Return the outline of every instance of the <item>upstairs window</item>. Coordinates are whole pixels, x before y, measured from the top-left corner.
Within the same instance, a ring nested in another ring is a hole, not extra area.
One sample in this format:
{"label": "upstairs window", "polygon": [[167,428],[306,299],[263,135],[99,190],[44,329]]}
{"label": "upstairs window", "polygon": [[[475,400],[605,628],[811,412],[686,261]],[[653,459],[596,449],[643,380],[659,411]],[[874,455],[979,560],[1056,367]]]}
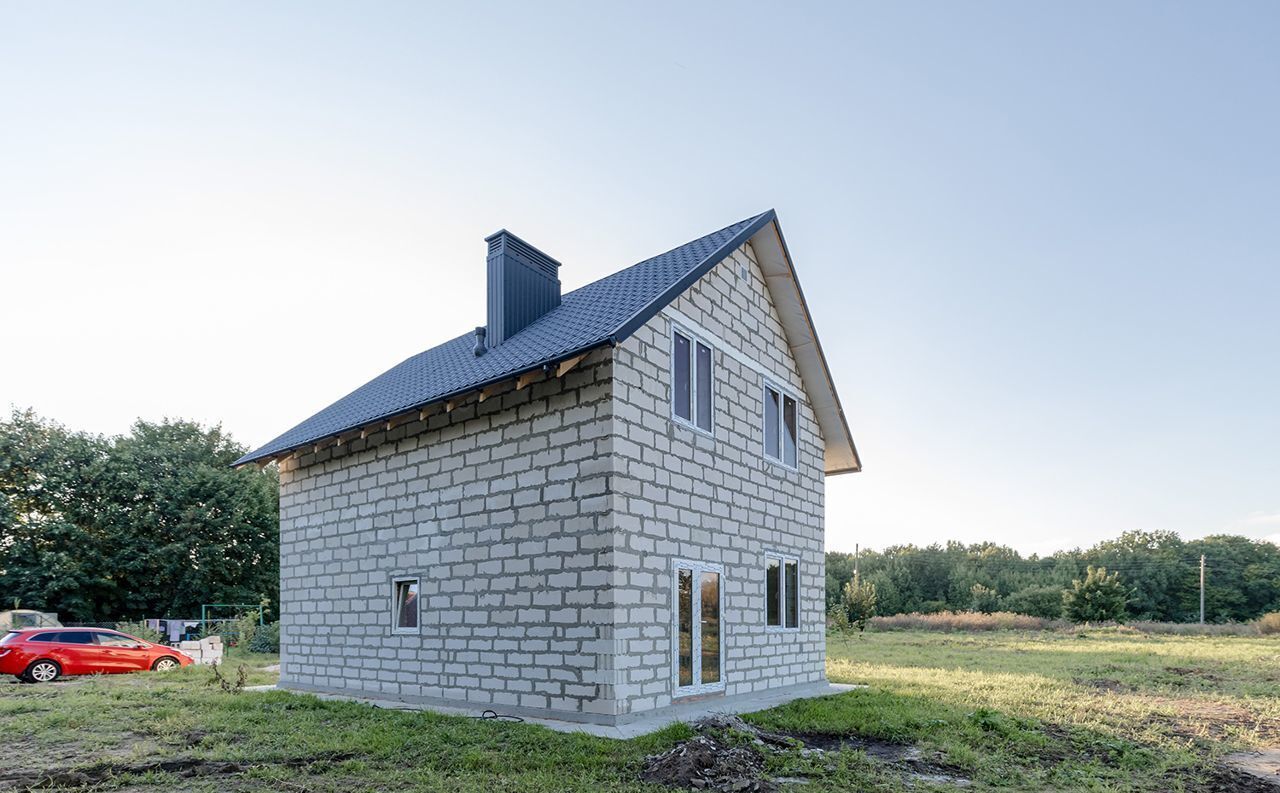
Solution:
{"label": "upstairs window", "polygon": [[679,422],[707,433],[712,433],[713,359],[711,347],[694,336],[681,330],[674,330],[672,340],[672,415]]}
{"label": "upstairs window", "polygon": [[777,555],[766,555],[766,580],[765,584],[766,606],[766,624],[768,628],[785,629],[799,628],[798,580],[798,559]]}
{"label": "upstairs window", "polygon": [[397,578],[392,581],[392,615],[393,632],[400,633],[416,633],[419,625],[419,580],[415,578]]}
{"label": "upstairs window", "polygon": [[781,463],[791,468],[797,468],[798,430],[798,422],[797,399],[770,383],[766,382],[764,388],[764,456],[768,459]]}

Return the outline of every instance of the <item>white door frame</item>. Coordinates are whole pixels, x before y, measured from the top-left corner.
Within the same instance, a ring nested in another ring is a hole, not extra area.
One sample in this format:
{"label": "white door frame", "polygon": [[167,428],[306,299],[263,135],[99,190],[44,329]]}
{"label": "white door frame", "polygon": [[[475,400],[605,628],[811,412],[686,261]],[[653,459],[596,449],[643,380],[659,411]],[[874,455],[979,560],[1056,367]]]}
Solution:
{"label": "white door frame", "polygon": [[[724,568],[722,564],[681,559],[674,559],[671,570],[672,594],[672,637],[671,664],[673,697],[685,697],[725,690],[726,623],[724,616],[724,599],[725,585]],[[718,577],[718,601],[717,605],[720,629],[719,644],[719,670],[718,681],[714,683],[701,683],[701,590],[700,575],[705,572],[715,573]],[[691,595],[691,644],[692,686],[679,686],[679,573],[681,569],[690,570],[694,578]]]}

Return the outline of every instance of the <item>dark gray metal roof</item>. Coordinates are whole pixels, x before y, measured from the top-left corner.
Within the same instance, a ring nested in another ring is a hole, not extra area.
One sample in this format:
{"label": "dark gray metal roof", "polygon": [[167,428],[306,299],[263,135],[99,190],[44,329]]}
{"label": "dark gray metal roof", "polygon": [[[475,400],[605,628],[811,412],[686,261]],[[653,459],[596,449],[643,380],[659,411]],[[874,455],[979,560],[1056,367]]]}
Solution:
{"label": "dark gray metal roof", "polygon": [[433,403],[448,399],[551,363],[563,361],[600,346],[624,340],[776,216],[771,209],[565,294],[560,305],[482,356],[473,355],[474,336],[471,331],[406,360],[261,447],[237,460],[233,466],[257,461]]}

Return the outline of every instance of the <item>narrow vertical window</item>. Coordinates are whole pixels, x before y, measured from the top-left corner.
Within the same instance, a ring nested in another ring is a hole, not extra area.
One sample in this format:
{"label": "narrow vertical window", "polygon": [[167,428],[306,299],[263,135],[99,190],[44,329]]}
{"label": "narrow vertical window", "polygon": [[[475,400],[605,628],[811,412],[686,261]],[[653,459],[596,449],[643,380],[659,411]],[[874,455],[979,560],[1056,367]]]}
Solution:
{"label": "narrow vertical window", "polygon": [[782,591],[781,568],[780,560],[769,557],[767,561],[766,582],[766,622],[767,626],[781,627],[781,595]]}
{"label": "narrow vertical window", "polygon": [[704,570],[701,574],[701,584],[700,599],[701,603],[700,644],[700,683],[711,684],[720,682],[720,578],[718,573]]}
{"label": "narrow vertical window", "polygon": [[697,412],[696,425],[709,433],[712,429],[712,356],[711,349],[699,341],[696,345],[697,381],[696,390]]}
{"label": "narrow vertical window", "polygon": [[763,449],[765,458],[781,463],[789,468],[796,468],[798,464],[798,402],[796,398],[767,382],[764,386],[763,433]]}
{"label": "narrow vertical window", "polygon": [[676,416],[687,421],[691,421],[691,393],[692,389],[690,347],[690,339],[676,331],[673,342],[673,353],[674,359],[672,376],[673,386],[673,411]]}
{"label": "narrow vertical window", "polygon": [[412,632],[418,630],[419,620],[419,580],[415,579],[395,579],[392,584],[393,596],[393,627],[396,632]]}
{"label": "narrow vertical window", "polygon": [[686,687],[693,685],[693,593],[692,589],[693,571],[688,569],[679,569],[677,573],[678,585],[677,602],[678,618],[678,686]]}
{"label": "narrow vertical window", "polygon": [[766,386],[765,391],[764,434],[765,456],[774,460],[780,458],[779,448],[780,398],[779,392]]}
{"label": "narrow vertical window", "polygon": [[674,610],[672,644],[673,694],[678,697],[723,690],[724,626],[721,608],[723,569],[719,563],[684,560],[676,560],[673,565]]}
{"label": "narrow vertical window", "polygon": [[794,468],[797,464],[797,407],[796,402],[791,396],[784,396],[783,405],[783,463]]}
{"label": "narrow vertical window", "polygon": [[797,628],[799,623],[798,616],[798,562],[789,559],[785,564],[785,581],[786,627],[791,628]]}
{"label": "narrow vertical window", "polygon": [[672,335],[671,396],[672,402],[672,416],[677,421],[710,434],[713,430],[714,356],[712,347],[691,334],[673,328]]}
{"label": "narrow vertical window", "polygon": [[777,630],[795,629],[799,627],[799,599],[798,558],[781,555],[765,554],[766,570],[765,592],[766,600],[766,627]]}

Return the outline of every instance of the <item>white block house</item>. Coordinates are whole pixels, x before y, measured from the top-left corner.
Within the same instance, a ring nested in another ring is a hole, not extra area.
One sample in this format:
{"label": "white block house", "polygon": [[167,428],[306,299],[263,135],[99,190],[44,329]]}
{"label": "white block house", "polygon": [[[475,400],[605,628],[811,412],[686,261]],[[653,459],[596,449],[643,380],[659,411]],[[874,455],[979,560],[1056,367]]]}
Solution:
{"label": "white block house", "polygon": [[407,360],[237,462],[280,463],[282,687],[617,725],[684,703],[765,692],[807,694],[824,684],[824,479],[828,475],[857,471],[861,465],[775,214],[769,210],[561,296],[557,261],[503,230],[489,238],[487,324]]}

